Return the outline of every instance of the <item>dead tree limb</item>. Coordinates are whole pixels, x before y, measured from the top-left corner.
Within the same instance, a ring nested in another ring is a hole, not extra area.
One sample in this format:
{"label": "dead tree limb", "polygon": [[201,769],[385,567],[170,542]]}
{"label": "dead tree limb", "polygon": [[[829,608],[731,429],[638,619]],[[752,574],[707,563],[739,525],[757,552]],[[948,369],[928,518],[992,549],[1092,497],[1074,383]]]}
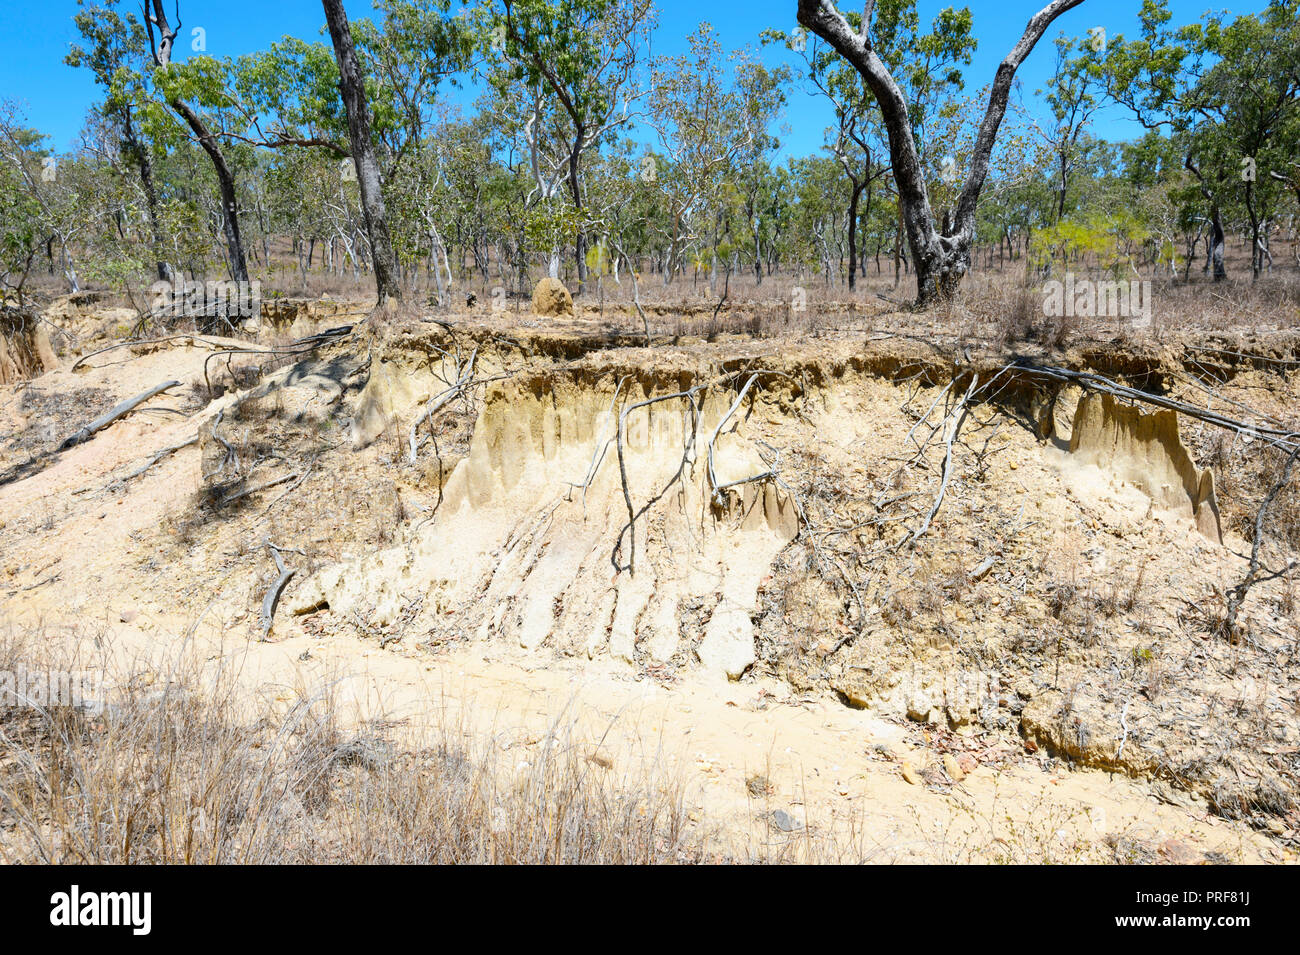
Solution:
{"label": "dead tree limb", "polygon": [[120,486],[146,472],[164,458],[177,451],[198,443],[200,437],[197,433],[188,439],[179,443],[166,447],[156,452],[148,462],[113,482],[113,486]]}
{"label": "dead tree limb", "polygon": [[[707,473],[712,495],[716,505],[721,506],[724,502],[722,491],[725,489],[719,485],[714,466],[715,443],[727,421],[736,413],[748,392],[759,376],[755,374],[749,377],[739,392],[735,400],[714,429],[707,443],[706,461]],[[762,476],[729,483],[726,487],[759,479]]]}
{"label": "dead tree limb", "polygon": [[236,501],[295,479],[300,479],[300,472],[292,472],[270,480],[251,488],[246,489],[227,496],[220,499],[219,506],[226,506]]}
{"label": "dead tree limb", "polygon": [[[602,443],[598,442],[593,451],[592,458],[582,483],[566,482],[570,488],[580,488],[583,493],[583,505],[585,514],[586,492],[594,481],[610,445],[616,441],[616,435],[612,435]],[[617,381],[615,391],[612,397],[608,413],[615,423],[616,428],[618,419],[615,413],[619,395],[627,376],[622,376]]]}
{"label": "dead tree limb", "polygon": [[453,384],[432,399],[424,412],[412,423],[409,434],[409,462],[413,467],[417,462],[418,449],[417,434],[418,427],[426,420],[430,420],[432,429],[432,417],[440,410],[463,392],[472,381],[472,372],[477,354],[476,346],[468,360],[462,365],[457,365],[456,378]]}
{"label": "dead tree limb", "polygon": [[210,397],[213,392],[209,374],[209,364],[214,358],[229,357],[238,354],[257,354],[281,356],[294,356],[308,353],[321,345],[346,338],[353,331],[354,325],[345,325],[298,339],[281,348],[227,348],[207,356],[204,361],[203,372],[207,393]]}
{"label": "dead tree limb", "polygon": [[108,427],[120,418],[128,414],[141,404],[154,396],[180,384],[179,380],[169,380],[120,403],[108,412],[95,419],[66,439],[56,449],[62,451],[84,442],[101,430]]}
{"label": "dead tree limb", "polygon": [[[635,549],[635,522],[666,494],[682,477],[688,466],[693,464],[697,433],[700,426],[701,410],[698,395],[707,389],[726,382],[732,382],[745,375],[752,375],[751,380],[742,391],[742,395],[759,375],[770,375],[794,380],[791,376],[777,371],[742,368],[698,384],[679,392],[651,397],[624,408],[620,415],[616,432],[617,458],[619,465],[621,485],[629,519],[620,531],[611,555],[611,562],[616,572],[627,570],[634,573]],[[634,507],[627,475],[625,451],[626,420],[631,413],[660,401],[683,400],[688,404],[689,419],[684,422],[685,438],[682,457],[675,472],[665,486],[639,509]],[[620,564],[619,559],[624,537],[629,537],[631,553],[627,565]]]}
{"label": "dead tree limb", "polygon": [[923,415],[922,414],[904,438],[904,444],[911,440],[913,435],[919,426],[928,420],[930,415],[934,409],[952,388],[954,381],[949,381],[940,391]]}
{"label": "dead tree limb", "polygon": [[281,549],[267,541],[266,545],[276,565],[278,576],[264,597],[262,604],[261,614],[262,634],[259,642],[267,642],[281,594],[289,581],[296,573],[295,569],[287,567],[280,555]]}
{"label": "dead tree limb", "polygon": [[189,334],[178,334],[158,338],[129,340],[115,343],[99,349],[78,358],[69,370],[75,372],[82,364],[95,357],[110,351],[126,347],[151,345],[186,339],[192,343],[201,343],[219,350],[233,349],[224,343],[209,341],[201,336]]}
{"label": "dead tree limb", "polygon": [[1235,633],[1238,615],[1251,586],[1285,575],[1294,565],[1294,559],[1281,571],[1261,573],[1261,552],[1266,514],[1278,495],[1289,482],[1292,468],[1300,454],[1300,447],[1296,447],[1288,456],[1280,477],[1263,500],[1256,514],[1250,561],[1244,579],[1230,590],[1221,634],[1231,641]]}
{"label": "dead tree limb", "polygon": [[[698,429],[700,410],[695,396],[708,385],[702,384],[680,392],[649,398],[624,408],[620,416],[616,432],[617,452],[622,490],[629,520],[620,531],[611,555],[611,561],[616,572],[624,570],[635,573],[635,522],[680,480],[687,467],[692,461],[696,433]],[[632,412],[659,402],[678,399],[686,401],[690,412],[689,423],[685,424],[686,435],[682,457],[676,471],[664,487],[638,510],[634,508],[627,473],[624,448],[624,437],[627,417]],[[620,565],[619,558],[624,536],[629,537],[629,558],[626,565]]]}
{"label": "dead tree limb", "polygon": [[[289,488],[288,488],[267,505],[264,514],[268,514],[274,507],[296,490],[313,470],[318,456],[310,461],[307,466],[297,477]],[[283,483],[277,481],[257,489],[261,490],[271,486],[276,483]]]}
{"label": "dead tree limb", "polygon": [[210,433],[214,440],[221,444],[225,450],[225,454],[221,463],[214,471],[202,474],[202,479],[206,481],[225,471],[227,465],[233,464],[233,471],[236,475],[240,470],[240,463],[238,455],[233,446],[219,434],[218,429],[224,417],[224,409],[220,409],[214,418],[211,428]]}
{"label": "dead tree limb", "polygon": [[1073,383],[1088,391],[1100,393],[1173,411],[1214,426],[1259,438],[1287,453],[1300,447],[1300,433],[1281,428],[1262,427],[1246,421],[1228,417],[1198,406],[1135,389],[1099,375],[1055,367],[1034,365],[1026,362],[1018,362],[1011,366],[1015,374],[1043,378],[1060,383]]}
{"label": "dead tree limb", "polygon": [[905,542],[906,546],[915,547],[916,541],[927,532],[933,519],[941,507],[951,478],[953,458],[952,452],[953,444],[969,412],[969,401],[978,386],[978,375],[973,375],[965,394],[949,416],[952,423],[946,439],[940,486],[930,509],[923,521],[908,537]]}

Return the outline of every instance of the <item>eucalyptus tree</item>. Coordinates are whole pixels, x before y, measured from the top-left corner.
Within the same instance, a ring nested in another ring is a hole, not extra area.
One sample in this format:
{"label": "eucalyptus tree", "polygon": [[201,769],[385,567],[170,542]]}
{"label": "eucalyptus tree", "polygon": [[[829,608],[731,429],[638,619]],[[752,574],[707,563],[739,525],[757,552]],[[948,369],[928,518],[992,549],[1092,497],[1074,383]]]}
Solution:
{"label": "eucalyptus tree", "polygon": [[[503,0],[486,12],[490,49],[501,58],[490,77],[501,95],[517,97],[525,106],[526,117],[521,128],[528,147],[535,191],[531,201],[550,202],[566,187],[574,221],[573,242],[579,294],[584,290],[586,270],[586,235],[584,225],[584,158],[634,119],[632,104],[645,93],[640,70],[647,57],[654,14],[651,0]],[[559,263],[553,255],[549,271],[555,276]]]}
{"label": "eucalyptus tree", "polygon": [[683,250],[698,239],[712,205],[721,198],[721,190],[742,158],[768,148],[762,144],[779,102],[780,90],[770,74],[758,69],[747,50],[724,54],[712,27],[704,22],[688,39],[689,52],[655,61],[648,123],[656,131],[667,169],[655,171],[670,223],[665,280],[684,265]]}
{"label": "eucalyptus tree", "polygon": [[929,199],[920,149],[905,95],[895,75],[881,55],[872,28],[877,2],[867,1],[857,30],[830,0],[798,0],[798,22],[826,40],[859,71],[878,104],[888,136],[893,176],[896,183],[904,224],[917,275],[917,305],[922,307],[952,297],[970,266],[977,202],[988,173],[989,156],[996,141],[1016,72],[1049,27],[1062,14],[1080,4],[1084,0],[1053,0],[1030,19],[1020,39],[999,65],[989,89],[989,98],[969,162],[969,168],[948,228],[939,228]]}
{"label": "eucalyptus tree", "polygon": [[320,150],[300,149],[287,149],[271,152],[261,173],[261,187],[272,232],[289,237],[302,289],[308,289],[308,276],[316,261],[318,246],[321,251],[320,262],[329,268],[330,258],[327,250],[333,235],[328,213],[328,196],[340,185],[341,179],[337,160]]}
{"label": "eucalyptus tree", "polygon": [[[323,2],[331,45],[286,36],[263,51],[241,57],[233,66],[235,92],[247,118],[249,140],[273,149],[308,148],[337,160],[345,181],[356,185],[367,227],[366,235],[381,300],[401,295],[402,275],[412,276],[416,257],[440,258],[438,275],[447,268],[447,253],[437,228],[429,229],[427,212],[408,220],[388,215],[388,206],[416,209],[401,189],[421,190],[430,184],[429,167],[437,164],[435,136],[441,89],[456,82],[472,63],[475,43],[473,27],[462,15],[452,14],[449,0],[382,0],[374,5],[380,22],[364,18],[348,22],[340,4]],[[332,188],[331,218],[338,223],[347,218],[348,189]],[[359,251],[350,236],[344,240],[348,256]]]}
{"label": "eucalyptus tree", "polygon": [[54,251],[57,245],[59,257],[58,266],[71,292],[80,290],[76,258],[101,209],[96,198],[96,188],[88,186],[87,180],[95,170],[80,156],[55,156],[43,144],[45,136],[25,126],[14,106],[4,102],[0,107],[0,164],[4,165],[7,184],[17,194],[6,202],[5,244],[6,272],[22,271],[24,278],[33,264],[30,253],[34,243],[45,251],[51,275],[55,268]]}
{"label": "eucalyptus tree", "polygon": [[1197,88],[1197,111],[1209,119],[1203,133],[1204,163],[1221,163],[1226,156],[1235,161],[1243,202],[1250,226],[1252,275],[1257,278],[1271,257],[1268,245],[1268,226],[1282,194],[1275,178],[1260,172],[1285,168],[1295,157],[1298,146],[1296,134],[1300,119],[1300,0],[1273,0],[1261,14],[1240,16],[1230,20],[1223,16],[1212,18],[1204,32],[1205,44],[1216,59]]}
{"label": "eucalyptus tree", "polygon": [[[855,289],[858,267],[858,237],[860,215],[870,216],[873,185],[890,172],[883,143],[879,112],[858,74],[840,57],[822,42],[818,41],[804,50],[809,81],[832,105],[836,125],[827,131],[827,148],[840,165],[848,182],[847,238],[848,250],[848,285],[850,290]],[[867,198],[866,208],[859,211],[864,192]]]}
{"label": "eucalyptus tree", "polygon": [[1297,113],[1300,108],[1300,1],[1272,0],[1259,15],[1206,14],[1201,22],[1172,26],[1167,0],[1145,0],[1140,15],[1140,37],[1129,42],[1118,36],[1110,46],[1105,63],[1110,95],[1128,108],[1143,127],[1181,134],[1186,146],[1184,166],[1193,177],[1209,213],[1211,240],[1209,260],[1216,281],[1226,278],[1224,207],[1239,202],[1251,221],[1252,273],[1258,276],[1266,251],[1261,211],[1277,200],[1273,187],[1278,178],[1264,173],[1285,169],[1294,156]]}
{"label": "eucalyptus tree", "polygon": [[123,155],[135,165],[140,179],[150,225],[150,236],[157,278],[164,281],[170,277],[170,270],[162,254],[163,241],[158,206],[158,190],[154,174],[154,154],[158,142],[146,136],[141,116],[150,107],[152,96],[145,67],[149,54],[146,44],[145,28],[133,13],[119,13],[116,0],[93,4],[78,0],[80,10],[73,19],[85,43],[73,43],[64,62],[73,67],[84,67],[92,72],[105,97],[98,110],[114,124],[120,133]]}
{"label": "eucalyptus tree", "polygon": [[49,153],[40,146],[44,136],[21,123],[17,111],[11,104],[0,102],[0,282],[6,291],[13,293],[20,307],[25,304],[25,286],[36,259],[44,244],[41,204],[28,183],[34,168],[39,169]]}
{"label": "eucalyptus tree", "polygon": [[347,115],[350,143],[375,273],[378,303],[381,307],[391,299],[401,300],[402,293],[397,274],[397,266],[387,222],[378,162],[371,134],[371,116],[365,93],[365,81],[354,45],[351,30],[341,0],[322,0],[328,28],[335,51],[339,74],[339,87]]}
{"label": "eucalyptus tree", "polygon": [[[246,280],[248,273],[248,253],[240,211],[242,195],[239,185],[241,169],[255,170],[262,161],[254,147],[283,145],[258,129],[255,108],[240,97],[239,76],[232,64],[204,55],[180,64],[174,60],[175,44],[182,27],[176,7],[177,23],[172,24],[161,1],[142,4],[143,23],[131,12],[119,12],[116,0],[91,5],[82,1],[82,8],[74,18],[83,41],[73,44],[65,63],[90,69],[106,95],[100,111],[118,127],[123,141],[122,153],[136,165],[145,197],[159,278],[171,275],[162,251],[165,231],[158,172],[169,152],[183,151],[189,141],[201,147],[214,176],[215,204],[195,195],[194,200],[213,208],[231,275]],[[174,235],[168,245],[178,245]]]}
{"label": "eucalyptus tree", "polygon": [[786,90],[791,80],[791,71],[786,67],[769,68],[757,62],[747,61],[738,65],[736,85],[745,111],[751,115],[755,131],[752,141],[736,157],[731,181],[736,191],[746,227],[756,285],[762,282],[765,250],[773,240],[779,208],[776,185],[773,181],[772,163],[781,141],[771,130],[787,100]]}
{"label": "eucalyptus tree", "polygon": [[793,158],[789,163],[791,200],[789,206],[790,224],[787,234],[786,256],[800,279],[805,268],[821,274],[824,284],[830,286],[841,279],[845,247],[846,226],[844,205],[835,199],[842,172],[836,160],[829,155]]}
{"label": "eucalyptus tree", "polygon": [[761,286],[766,269],[772,261],[783,226],[783,191],[779,168],[774,166],[770,154],[745,157],[735,179],[741,196],[746,224],[749,230],[751,262],[756,284]]}
{"label": "eucalyptus tree", "polygon": [[1055,68],[1044,89],[1038,91],[1050,111],[1053,122],[1051,129],[1038,131],[1050,150],[1055,164],[1057,201],[1056,216],[1057,222],[1065,215],[1068,189],[1079,162],[1080,140],[1096,112],[1104,105],[1105,83],[1102,61],[1103,40],[1099,33],[1085,39],[1075,39],[1063,34],[1055,41],[1057,54]]}
{"label": "eucalyptus tree", "polygon": [[153,83],[162,97],[190,129],[196,141],[208,156],[218,182],[223,231],[227,247],[229,270],[236,281],[248,282],[247,260],[240,230],[238,200],[234,174],[228,161],[219,133],[198,111],[204,108],[218,109],[230,106],[223,69],[215,60],[206,56],[197,57],[183,64],[173,63],[174,45],[182,25],[177,5],[177,22],[172,26],[167,16],[163,0],[152,0],[152,11],[145,0],[145,25],[154,72]]}
{"label": "eucalyptus tree", "polygon": [[[827,148],[843,168],[848,183],[848,278],[850,290],[855,287],[858,256],[858,233],[860,217],[869,217],[875,184],[891,173],[886,135],[880,110],[862,75],[829,44],[816,34],[811,38],[777,31],[768,31],[768,39],[785,42],[804,59],[809,86],[831,104],[836,125],[827,130]],[[969,64],[974,47],[969,12],[946,8],[934,19],[928,32],[923,33],[914,0],[887,0],[877,8],[874,29],[875,44],[882,60],[895,76],[905,102],[923,166],[928,165],[929,125],[962,83],[961,65]],[[862,15],[849,10],[844,17],[853,29],[861,31]],[[858,211],[865,193],[867,208]]]}

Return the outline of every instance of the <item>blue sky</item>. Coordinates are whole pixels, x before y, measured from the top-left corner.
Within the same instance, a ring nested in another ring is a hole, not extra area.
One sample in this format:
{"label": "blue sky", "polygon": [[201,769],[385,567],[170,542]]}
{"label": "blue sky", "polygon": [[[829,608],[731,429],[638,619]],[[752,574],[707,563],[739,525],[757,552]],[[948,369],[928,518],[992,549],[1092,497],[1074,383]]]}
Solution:
{"label": "blue sky", "polygon": [[[78,8],[75,0],[49,0],[35,5],[6,0],[0,32],[0,98],[14,100],[25,110],[29,123],[50,136],[50,144],[60,153],[76,143],[86,111],[99,95],[87,71],[72,69],[61,62],[77,33],[72,18]],[[194,26],[206,30],[207,53],[216,56],[237,55],[263,48],[286,33],[310,39],[319,37],[324,18],[318,0],[181,0],[182,41]],[[725,48],[756,46],[762,29],[794,27],[795,0],[723,0],[707,4],[685,0],[657,0],[660,22],[653,41],[656,54],[675,54],[685,50],[685,38],[703,18],[710,20]],[[983,87],[1043,0],[918,0],[924,21],[946,6],[970,6],[979,47],[966,73],[968,89]],[[1080,36],[1093,26],[1102,26],[1109,35],[1135,32],[1138,0],[1089,0],[1062,16],[1019,72],[1027,100],[1045,81],[1055,61],[1050,41],[1061,31]],[[802,155],[816,150],[822,143],[822,130],[831,120],[822,102],[795,90],[785,117],[784,153]],[[1118,110],[1110,109],[1097,118],[1096,133],[1119,140],[1139,134],[1139,130]],[[1177,23],[1198,18],[1212,0],[1171,0]],[[353,18],[370,14],[370,0],[348,0],[346,8]],[[1235,13],[1262,10],[1266,0],[1237,0]],[[761,56],[772,63],[793,55],[769,48]],[[178,42],[178,51],[188,52],[189,42]]]}

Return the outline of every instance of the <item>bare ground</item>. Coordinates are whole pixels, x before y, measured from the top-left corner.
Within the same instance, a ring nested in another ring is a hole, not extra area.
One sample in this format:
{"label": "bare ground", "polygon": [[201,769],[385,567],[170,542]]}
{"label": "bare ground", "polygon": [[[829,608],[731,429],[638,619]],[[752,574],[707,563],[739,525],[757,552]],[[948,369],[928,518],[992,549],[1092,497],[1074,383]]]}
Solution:
{"label": "bare ground", "polygon": [[[1271,418],[1294,431],[1300,339],[1292,332],[1079,330],[1064,349],[974,323],[892,313],[843,310],[812,330],[780,330],[781,317],[660,321],[646,349],[627,310],[565,322],[479,314],[377,323],[299,355],[290,341],[349,320],[346,307],[281,309],[251,342],[191,336],[90,354],[113,341],[120,321],[89,305],[57,313],[68,332],[59,369],[0,393],[0,608],[12,626],[59,641],[94,641],[119,681],[191,645],[206,659],[234,660],[248,693],[276,702],[322,680],[340,680],[361,719],[399,720],[395,743],[429,722],[448,722],[528,761],[558,720],[570,722],[600,772],[683,779],[691,823],[714,833],[719,855],[896,860],[1286,861],[1294,858],[1299,830],[1300,712],[1295,659],[1300,612],[1287,574],[1251,589],[1236,633],[1219,632],[1229,590],[1245,573],[1256,509],[1278,472],[1262,441],[1181,417],[1178,428],[1195,464],[1215,474],[1222,544],[1150,488],[1070,451],[1071,393],[1053,410],[1037,383],[1006,369],[1013,357],[1085,371],[1267,427]],[[58,453],[58,442],[116,403],[170,378],[183,383],[85,442]],[[1295,491],[1285,491],[1268,518],[1267,566],[1283,568],[1299,546]],[[293,571],[264,642],[263,599],[279,574],[268,541]]]}

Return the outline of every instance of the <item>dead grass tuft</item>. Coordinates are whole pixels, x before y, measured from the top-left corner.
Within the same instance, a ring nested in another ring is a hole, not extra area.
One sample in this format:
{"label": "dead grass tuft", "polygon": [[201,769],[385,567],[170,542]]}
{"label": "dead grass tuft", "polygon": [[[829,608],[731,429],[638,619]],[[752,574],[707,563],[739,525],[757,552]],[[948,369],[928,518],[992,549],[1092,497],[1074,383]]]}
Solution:
{"label": "dead grass tuft", "polygon": [[[249,703],[229,668],[206,669],[190,658],[167,668],[142,667],[123,685],[112,688],[104,712],[66,705],[6,705],[0,709],[0,829],[0,858],[7,862],[122,864],[145,863],[654,863],[698,861],[705,841],[688,825],[679,787],[595,768],[587,753],[561,725],[529,749],[523,766],[502,766],[491,743],[473,748],[452,727],[425,743],[403,744],[390,738],[395,726],[378,719],[345,730],[344,710],[332,685],[282,694],[279,705]],[[0,666],[78,670],[86,661],[31,659],[38,644],[28,633],[11,631],[0,639]]]}

